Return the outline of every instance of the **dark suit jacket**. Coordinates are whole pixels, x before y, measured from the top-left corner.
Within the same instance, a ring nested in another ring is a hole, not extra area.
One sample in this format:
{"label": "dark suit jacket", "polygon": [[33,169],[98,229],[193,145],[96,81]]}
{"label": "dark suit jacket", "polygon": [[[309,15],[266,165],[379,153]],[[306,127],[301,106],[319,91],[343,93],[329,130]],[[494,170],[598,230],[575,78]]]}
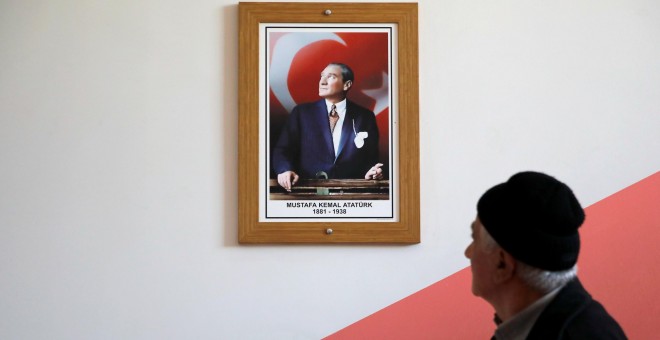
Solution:
{"label": "dark suit jacket", "polygon": [[[379,135],[374,113],[354,103],[347,100],[346,113],[343,124],[338,156],[335,158],[325,99],[314,102],[298,105],[292,110],[275,146],[272,151],[272,160],[273,168],[276,174],[291,170],[295,172],[302,178],[316,178],[316,173],[320,171],[326,172],[330,178],[363,178],[367,171],[378,162],[378,147]],[[364,144],[360,149],[354,144],[355,132],[368,132],[368,137],[364,140]]]}
{"label": "dark suit jacket", "polygon": [[564,287],[542,313],[539,317],[528,335],[527,339],[534,340],[550,339],[555,340],[561,339],[566,340],[575,339],[584,340],[627,339],[619,324],[611,317],[600,303],[593,299],[576,278]]}

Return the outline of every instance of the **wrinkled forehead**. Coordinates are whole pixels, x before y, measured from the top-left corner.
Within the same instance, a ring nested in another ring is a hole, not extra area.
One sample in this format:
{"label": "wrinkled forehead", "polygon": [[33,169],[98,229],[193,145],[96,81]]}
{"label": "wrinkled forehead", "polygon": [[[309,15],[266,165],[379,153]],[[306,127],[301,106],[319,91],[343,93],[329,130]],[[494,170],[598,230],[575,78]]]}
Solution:
{"label": "wrinkled forehead", "polygon": [[483,227],[483,225],[479,218],[477,217],[471,224],[471,230],[474,236],[480,235]]}

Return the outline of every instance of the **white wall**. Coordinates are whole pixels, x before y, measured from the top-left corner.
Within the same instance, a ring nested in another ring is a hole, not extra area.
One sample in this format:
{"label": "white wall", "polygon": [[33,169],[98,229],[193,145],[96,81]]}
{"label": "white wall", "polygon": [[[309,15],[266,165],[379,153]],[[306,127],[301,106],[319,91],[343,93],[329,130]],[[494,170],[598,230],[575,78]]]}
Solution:
{"label": "white wall", "polygon": [[570,184],[586,206],[660,170],[660,5],[656,0],[470,1],[420,1],[420,103],[422,244],[411,246],[238,246],[237,241],[237,1],[54,1],[0,0],[0,339],[313,339],[323,337],[468,265],[463,253],[476,200],[484,190],[522,169],[545,170]]}

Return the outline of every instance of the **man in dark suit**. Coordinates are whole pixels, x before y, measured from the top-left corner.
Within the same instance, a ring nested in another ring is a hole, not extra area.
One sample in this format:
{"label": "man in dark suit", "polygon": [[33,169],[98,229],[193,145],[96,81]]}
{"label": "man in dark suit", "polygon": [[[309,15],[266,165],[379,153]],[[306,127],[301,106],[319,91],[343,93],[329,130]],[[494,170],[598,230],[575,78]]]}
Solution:
{"label": "man in dark suit", "polygon": [[353,71],[346,65],[339,63],[331,63],[322,71],[319,82],[319,95],[322,99],[315,102],[298,105],[291,112],[280,134],[278,141],[272,151],[272,162],[279,184],[288,191],[301,178],[316,178],[320,172],[325,172],[329,178],[349,179],[353,178],[382,179],[382,164],[378,162],[379,135],[374,113],[348,100],[346,96],[354,81]]}
{"label": "man in dark suit", "polygon": [[598,301],[594,300],[578,280],[576,264],[580,246],[579,228],[585,219],[583,210],[569,187],[552,177],[538,172],[522,172],[513,176],[506,182],[489,189],[480,199],[477,205],[477,217],[472,224],[472,242],[465,251],[465,255],[470,259],[472,275],[472,292],[494,306],[497,328],[492,339],[626,339],[626,335],[618,324]]}

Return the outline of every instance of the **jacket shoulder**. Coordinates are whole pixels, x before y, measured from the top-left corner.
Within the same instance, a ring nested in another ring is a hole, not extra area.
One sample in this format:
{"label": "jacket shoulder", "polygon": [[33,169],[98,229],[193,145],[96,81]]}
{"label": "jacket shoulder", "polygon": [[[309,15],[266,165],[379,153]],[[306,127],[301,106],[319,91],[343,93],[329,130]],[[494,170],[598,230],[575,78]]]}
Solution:
{"label": "jacket shoulder", "polygon": [[349,110],[355,113],[355,114],[375,116],[374,114],[375,113],[370,110],[356,103],[351,101],[347,101],[347,110]]}
{"label": "jacket shoulder", "polygon": [[619,324],[611,317],[600,303],[592,298],[590,294],[584,289],[579,280],[576,279],[566,285],[540,315],[529,334],[528,339],[560,339],[564,340],[579,339],[627,339]]}
{"label": "jacket shoulder", "polygon": [[564,333],[566,339],[628,339],[619,324],[611,316],[599,302],[595,300],[590,300],[580,312],[576,313],[572,319],[567,324]]}
{"label": "jacket shoulder", "polygon": [[307,102],[296,105],[292,111],[292,112],[301,111],[303,112],[316,110],[321,109],[322,109],[324,105],[323,101],[316,101],[312,102]]}

